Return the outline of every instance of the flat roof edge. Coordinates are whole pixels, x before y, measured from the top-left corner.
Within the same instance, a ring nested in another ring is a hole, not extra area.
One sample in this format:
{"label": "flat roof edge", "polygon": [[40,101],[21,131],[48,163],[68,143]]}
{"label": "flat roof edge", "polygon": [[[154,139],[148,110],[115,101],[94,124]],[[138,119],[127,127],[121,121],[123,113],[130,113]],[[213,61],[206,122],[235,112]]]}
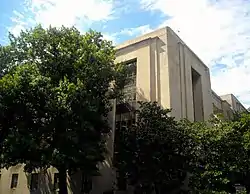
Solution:
{"label": "flat roof edge", "polygon": [[133,39],[125,41],[125,42],[120,44],[115,47],[116,50],[121,50],[123,48],[133,45],[140,43],[147,40],[156,38],[164,34],[166,34],[167,30],[167,27],[162,27],[164,28],[161,28],[157,30],[150,32],[146,34],[144,34]]}
{"label": "flat roof edge", "polygon": [[197,61],[200,61],[203,66],[209,71],[209,67],[201,60],[195,52],[191,49],[190,48],[179,36],[173,29],[168,26],[165,28],[175,34],[184,46],[199,60]]}
{"label": "flat roof edge", "polygon": [[152,37],[154,38],[149,37],[149,38],[144,39],[140,41],[134,42],[136,43],[129,44],[125,46],[118,48],[116,48],[116,52],[118,52],[129,47],[137,45],[150,40],[158,39],[158,37]]}

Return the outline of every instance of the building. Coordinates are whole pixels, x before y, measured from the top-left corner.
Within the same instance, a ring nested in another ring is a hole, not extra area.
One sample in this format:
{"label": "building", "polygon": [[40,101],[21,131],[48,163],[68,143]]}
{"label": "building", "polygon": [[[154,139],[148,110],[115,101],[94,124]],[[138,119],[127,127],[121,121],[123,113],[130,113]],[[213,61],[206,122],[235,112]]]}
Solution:
{"label": "building", "polygon": [[247,111],[247,110],[236,97],[232,94],[226,94],[228,95],[224,95],[220,96],[222,100],[227,101],[230,105],[233,110],[237,112],[240,112]]}
{"label": "building", "polygon": [[248,111],[233,94],[229,94],[221,96],[219,96],[214,92],[212,90],[213,108],[213,113],[217,114],[221,114],[227,119],[233,119],[234,115],[234,113],[240,112],[244,112]]}
{"label": "building", "polygon": [[117,62],[126,62],[135,64],[136,78],[135,82],[136,94],[136,101],[140,100],[157,101],[163,108],[172,108],[172,115],[177,119],[186,118],[192,121],[201,121],[209,119],[213,113],[222,113],[226,118],[231,117],[234,111],[246,111],[244,107],[234,95],[230,94],[219,97],[211,88],[210,74],[209,69],[199,58],[178,36],[171,28],[166,27],[126,42],[117,46]]}
{"label": "building", "polygon": [[[156,101],[163,107],[172,109],[171,115],[178,119],[186,118],[192,121],[203,121],[209,119],[212,114],[217,113],[221,113],[228,119],[232,118],[234,111],[242,111],[246,110],[243,105],[239,102],[235,96],[231,94],[219,97],[211,88],[210,74],[209,69],[199,58],[168,26],[150,33],[126,42],[116,47],[117,51],[117,55],[116,62],[125,62],[132,70],[130,75],[131,81],[125,88],[126,94],[126,104],[118,100],[110,114],[110,125],[112,126],[113,132],[108,142],[108,149],[110,157],[100,165],[100,171],[102,176],[92,178],[92,185],[93,189],[91,194],[100,194],[111,189],[116,176],[112,168],[112,164],[114,149],[115,133],[119,133],[119,128],[124,125],[129,125],[135,121],[135,116],[132,110],[136,107],[136,101]],[[52,168],[44,172],[35,172],[29,175],[23,173],[23,165],[18,165],[7,170],[5,169],[1,170],[0,190],[0,194],[21,194],[36,193],[51,193],[57,189],[58,182],[56,169]],[[83,182],[86,182],[81,175],[76,175],[73,183],[69,180],[69,193],[81,193]]]}

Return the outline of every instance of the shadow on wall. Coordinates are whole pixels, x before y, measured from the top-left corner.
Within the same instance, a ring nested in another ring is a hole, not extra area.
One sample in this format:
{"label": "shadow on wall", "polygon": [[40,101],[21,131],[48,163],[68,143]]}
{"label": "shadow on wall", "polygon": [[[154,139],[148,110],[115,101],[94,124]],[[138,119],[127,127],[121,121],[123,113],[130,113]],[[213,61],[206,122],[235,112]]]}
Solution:
{"label": "shadow on wall", "polygon": [[54,190],[54,186],[53,182],[54,174],[50,172],[47,171],[49,170],[45,170],[41,172],[44,176],[41,177],[41,183],[40,181],[41,186],[39,187],[40,189],[40,193],[43,194],[47,194],[52,193],[50,192]]}
{"label": "shadow on wall", "polygon": [[47,170],[41,170],[38,174],[37,172],[38,176],[37,189],[32,190],[31,186],[32,184],[32,182],[30,182],[35,180],[31,180],[32,173],[25,173],[27,180],[27,184],[29,191],[30,189],[30,194],[50,194],[52,193],[54,189],[53,178],[53,173],[52,173]]}
{"label": "shadow on wall", "polygon": [[[39,176],[38,181],[37,189],[32,190],[32,186],[31,179],[32,174],[28,173],[25,173],[27,180],[28,189],[30,190],[30,194],[46,194],[57,193],[58,189],[57,185],[54,184],[54,180],[55,172],[58,173],[56,172],[58,171],[49,169],[47,170],[43,170],[38,173]],[[82,178],[81,176],[81,172],[77,172],[72,175],[69,175],[68,178],[68,192],[70,193],[79,194],[83,194],[81,182]]]}
{"label": "shadow on wall", "polygon": [[73,192],[71,193],[78,194],[83,193],[82,190],[81,179],[82,181],[81,172],[77,172],[71,175],[69,175],[68,182],[68,188],[71,188],[69,189]]}

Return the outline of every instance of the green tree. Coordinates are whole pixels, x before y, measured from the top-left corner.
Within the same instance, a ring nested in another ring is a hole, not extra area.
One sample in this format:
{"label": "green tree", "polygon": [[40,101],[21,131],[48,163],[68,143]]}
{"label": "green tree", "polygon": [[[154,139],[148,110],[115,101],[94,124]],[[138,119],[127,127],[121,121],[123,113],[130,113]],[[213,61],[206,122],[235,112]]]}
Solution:
{"label": "green tree", "polygon": [[235,127],[239,125],[235,122],[216,119],[216,118],[207,123],[188,123],[191,125],[189,127],[197,143],[196,162],[193,167],[191,179],[190,178],[191,186],[190,184],[191,189],[199,193],[223,192],[232,193],[236,192],[234,184],[241,182],[242,174],[240,170],[240,166],[245,154],[244,149],[242,145],[242,133]]}
{"label": "green tree", "polygon": [[0,52],[1,75],[0,84],[0,121],[2,157],[2,164],[7,167],[20,163],[25,163],[25,170],[30,171],[35,168],[46,168],[51,165],[59,170],[59,186],[61,194],[67,193],[66,174],[73,171],[82,170],[88,177],[99,171],[97,165],[105,159],[106,149],[105,140],[110,130],[107,117],[111,105],[110,101],[118,95],[126,80],[125,76],[126,68],[121,64],[114,64],[115,52],[111,42],[103,39],[100,33],[90,31],[83,35],[75,28],[53,28],[43,29],[40,25],[33,29],[21,32],[20,36],[16,37],[10,34],[10,45],[1,47]]}
{"label": "green tree", "polygon": [[234,178],[236,182],[244,186],[245,186],[247,194],[248,193],[250,193],[250,114],[248,113],[243,113],[238,115],[238,116],[233,124],[233,128],[237,131],[239,137],[241,149],[236,151],[238,152],[237,153],[234,158],[238,161],[234,164],[237,165],[237,173]]}
{"label": "green tree", "polygon": [[121,132],[121,136],[119,139],[120,150],[118,151],[116,167],[118,168],[118,172],[128,179],[128,183],[140,188],[141,192],[150,193],[154,190],[158,193],[165,193],[180,189],[190,168],[192,161],[192,149],[194,142],[186,129],[183,127],[184,125],[176,121],[173,117],[169,116],[170,110],[161,108],[155,101],[154,103],[148,102],[140,102],[140,107],[136,113],[137,117],[136,124],[130,127],[124,128]]}

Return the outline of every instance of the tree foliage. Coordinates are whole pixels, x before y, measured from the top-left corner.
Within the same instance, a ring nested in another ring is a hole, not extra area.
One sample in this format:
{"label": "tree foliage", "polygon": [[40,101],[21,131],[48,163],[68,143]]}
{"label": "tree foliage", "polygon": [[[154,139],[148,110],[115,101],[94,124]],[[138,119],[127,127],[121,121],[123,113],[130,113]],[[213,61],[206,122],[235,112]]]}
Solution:
{"label": "tree foliage", "polygon": [[128,179],[128,183],[136,187],[140,187],[141,192],[149,193],[154,190],[159,193],[184,192],[178,189],[183,188],[188,181],[188,190],[192,193],[202,193],[206,194],[215,193],[236,193],[236,185],[241,185],[245,187],[247,193],[250,193],[250,188],[249,184],[250,180],[249,162],[250,134],[250,113],[241,114],[233,121],[224,120],[216,117],[207,122],[192,122],[185,120],[177,122],[174,118],[169,116],[170,110],[163,109],[155,103],[145,102],[140,104],[140,108],[137,112],[137,117],[136,124],[130,127],[124,127],[118,142],[120,149],[118,153],[116,166],[120,174]]}
{"label": "tree foliage", "polygon": [[192,158],[192,147],[194,142],[182,124],[178,123],[173,117],[169,116],[170,110],[161,108],[157,103],[144,102],[140,102],[140,107],[137,113],[137,117],[136,124],[130,127],[123,129],[121,135],[119,143],[121,146],[117,158],[118,161],[116,167],[118,168],[118,172],[127,177],[129,183],[136,187],[140,187],[141,192],[150,193],[155,189],[157,193],[164,193],[177,190],[181,187],[188,171],[189,171]]}
{"label": "tree foliage", "polygon": [[249,181],[249,159],[250,157],[247,145],[249,142],[248,136],[250,127],[250,120],[249,114],[242,114],[234,121],[229,121],[214,119],[205,124],[190,123],[190,128],[198,141],[197,147],[199,151],[197,153],[197,163],[193,167],[190,187],[200,193],[222,192],[231,193],[235,193],[236,189],[235,185],[239,184],[245,187],[248,193],[250,192]]}
{"label": "tree foliage", "polygon": [[110,110],[110,100],[116,97],[124,84],[126,68],[121,64],[114,64],[115,52],[112,43],[103,39],[100,33],[90,31],[83,35],[76,29],[63,27],[43,29],[40,25],[33,29],[21,32],[20,36],[16,37],[10,34],[10,44],[6,46],[1,46],[0,51],[1,76],[0,83],[0,106],[1,110],[0,117],[0,140],[2,151],[2,165],[7,167],[24,162],[26,170],[30,171],[35,168],[53,166],[59,170],[60,178],[60,193],[66,193],[66,171],[82,170],[89,176],[98,171],[97,164],[104,160],[106,151],[105,142],[105,137],[110,131],[107,119],[107,115]]}

